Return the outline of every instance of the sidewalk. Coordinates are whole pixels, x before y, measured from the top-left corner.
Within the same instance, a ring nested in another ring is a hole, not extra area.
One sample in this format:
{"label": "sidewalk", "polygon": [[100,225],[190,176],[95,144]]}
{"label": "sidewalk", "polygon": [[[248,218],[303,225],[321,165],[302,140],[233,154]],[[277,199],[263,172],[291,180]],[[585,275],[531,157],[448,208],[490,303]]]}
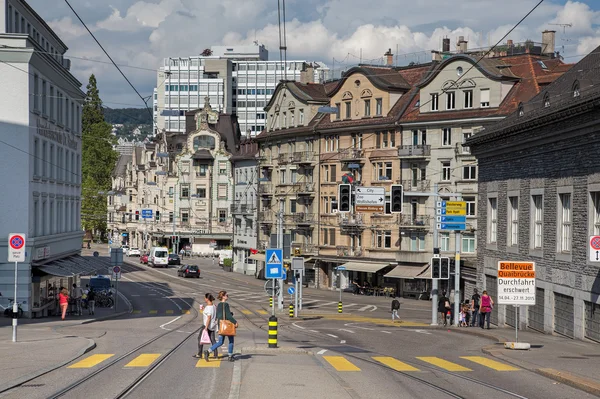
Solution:
{"label": "sidewalk", "polygon": [[600,396],[600,345],[595,343],[569,339],[564,337],[544,334],[523,329],[518,332],[519,342],[530,343],[531,350],[513,350],[504,348],[504,342],[515,342],[515,328],[492,328],[491,330],[475,328],[452,328],[448,331],[466,334],[471,334],[496,340],[499,343],[482,348],[483,352],[489,355],[560,382]]}

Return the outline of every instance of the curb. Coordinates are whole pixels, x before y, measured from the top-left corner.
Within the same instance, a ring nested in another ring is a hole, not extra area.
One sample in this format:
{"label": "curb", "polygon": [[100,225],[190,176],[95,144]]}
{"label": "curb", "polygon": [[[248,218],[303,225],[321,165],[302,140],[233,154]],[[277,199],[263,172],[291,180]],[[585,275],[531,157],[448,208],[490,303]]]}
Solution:
{"label": "curb", "polygon": [[11,381],[4,385],[0,385],[0,394],[24,384],[62,367],[70,363],[76,359],[91,351],[96,348],[96,342],[92,339],[88,339],[88,345],[77,353],[75,356],[70,359],[53,366],[46,367],[46,368],[33,372],[18,379]]}
{"label": "curb", "polygon": [[255,346],[253,347],[244,347],[240,350],[242,354],[272,354],[276,353],[280,354],[303,355],[313,355],[315,354],[311,351],[295,347],[284,347],[270,348]]}

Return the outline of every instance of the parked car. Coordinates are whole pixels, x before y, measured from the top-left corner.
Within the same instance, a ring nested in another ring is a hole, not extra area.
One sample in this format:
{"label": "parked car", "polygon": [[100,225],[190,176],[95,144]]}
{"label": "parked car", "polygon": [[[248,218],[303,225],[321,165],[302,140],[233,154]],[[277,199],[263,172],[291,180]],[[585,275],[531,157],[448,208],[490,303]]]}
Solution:
{"label": "parked car", "polygon": [[141,256],[141,252],[140,252],[139,248],[129,248],[127,251],[127,255],[128,257],[135,256]]}
{"label": "parked car", "polygon": [[169,261],[168,249],[164,247],[155,247],[151,249],[150,254],[148,258],[148,264],[153,267],[168,267]]}
{"label": "parked car", "polygon": [[169,254],[168,257],[168,265],[181,265],[181,261],[179,255],[175,254]]}
{"label": "parked car", "polygon": [[179,268],[177,272],[178,276],[186,278],[189,277],[194,277],[199,278],[200,276],[200,271],[198,267],[199,266],[191,265],[184,265]]}
{"label": "parked car", "polygon": [[144,254],[140,256],[140,263],[144,264],[148,264],[148,254]]}

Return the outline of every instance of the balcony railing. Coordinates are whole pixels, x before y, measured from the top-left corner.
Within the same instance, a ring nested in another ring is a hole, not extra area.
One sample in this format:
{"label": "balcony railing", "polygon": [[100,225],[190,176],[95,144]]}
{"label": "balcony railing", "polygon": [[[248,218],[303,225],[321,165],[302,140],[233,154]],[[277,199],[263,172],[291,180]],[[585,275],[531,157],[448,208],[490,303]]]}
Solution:
{"label": "balcony railing", "polygon": [[402,181],[403,189],[404,191],[425,192],[430,190],[430,180],[404,180]]}
{"label": "balcony railing", "polygon": [[272,184],[259,184],[258,187],[258,193],[262,195],[271,195],[272,193]]}
{"label": "balcony railing", "polygon": [[398,157],[426,157],[430,156],[431,149],[431,145],[403,145],[398,148]]}
{"label": "balcony railing", "polygon": [[299,195],[313,195],[316,191],[316,184],[313,182],[303,182],[296,184],[294,187],[294,192],[298,194]]}
{"label": "balcony railing", "polygon": [[363,218],[363,214],[340,214],[339,217],[339,223],[341,227],[363,226],[364,225]]}
{"label": "balcony railing", "polygon": [[400,220],[400,226],[404,226],[419,227],[425,228],[429,227],[430,219],[430,215],[406,215],[402,214]]}
{"label": "balcony railing", "polygon": [[231,213],[234,214],[247,214],[251,213],[255,210],[254,209],[251,205],[245,204],[231,204]]}
{"label": "balcony railing", "polygon": [[293,216],[293,221],[298,224],[310,224],[318,220],[315,214],[311,213],[295,213]]}
{"label": "balcony railing", "polygon": [[314,244],[300,243],[292,243],[291,246],[295,256],[304,255],[318,255],[318,246]]}
{"label": "balcony railing", "polygon": [[269,155],[263,155],[258,155],[257,158],[258,162],[261,167],[272,167],[273,165],[273,157]]}
{"label": "balcony railing", "polygon": [[353,148],[344,148],[338,150],[339,155],[339,159],[342,161],[356,161],[362,158],[364,158],[364,151],[363,149]]}
{"label": "balcony railing", "polygon": [[302,151],[300,152],[294,152],[291,157],[291,162],[300,164],[305,163],[311,163],[316,161],[316,157],[314,152],[310,151]]}
{"label": "balcony railing", "polygon": [[269,224],[273,222],[274,216],[272,211],[261,211],[259,212],[258,213],[258,222],[261,223],[269,223]]}
{"label": "balcony railing", "polygon": [[337,246],[336,248],[337,252],[337,256],[342,257],[358,257],[363,256],[364,252],[364,248],[360,247],[341,246]]}

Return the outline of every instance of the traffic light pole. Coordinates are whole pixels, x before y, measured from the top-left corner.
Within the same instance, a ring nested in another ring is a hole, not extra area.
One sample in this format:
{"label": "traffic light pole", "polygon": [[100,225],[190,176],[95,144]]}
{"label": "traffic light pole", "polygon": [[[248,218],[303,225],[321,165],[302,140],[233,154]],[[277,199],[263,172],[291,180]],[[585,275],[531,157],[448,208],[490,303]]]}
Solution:
{"label": "traffic light pole", "polygon": [[[280,199],[279,210],[277,217],[277,248],[281,249],[283,254],[284,241],[283,234],[283,222],[284,206],[284,202]],[[284,284],[283,279],[278,279],[280,287],[278,298],[278,307],[279,311],[283,311],[283,294]]]}
{"label": "traffic light pole", "polygon": [[[437,326],[438,322],[438,308],[437,310],[438,302],[438,279],[432,279],[432,316],[431,325]],[[437,214],[438,185],[436,182],[434,185],[434,201],[435,205],[434,214],[433,240],[433,248],[439,248],[438,242],[439,238],[439,235],[437,227]]]}
{"label": "traffic light pole", "polygon": [[[462,235],[460,230],[455,230],[455,274],[454,303],[455,308],[454,311],[454,322],[455,327],[459,327],[459,320],[461,304],[460,303],[460,266],[461,244],[461,239]],[[457,201],[462,201],[462,195],[457,195]]]}

